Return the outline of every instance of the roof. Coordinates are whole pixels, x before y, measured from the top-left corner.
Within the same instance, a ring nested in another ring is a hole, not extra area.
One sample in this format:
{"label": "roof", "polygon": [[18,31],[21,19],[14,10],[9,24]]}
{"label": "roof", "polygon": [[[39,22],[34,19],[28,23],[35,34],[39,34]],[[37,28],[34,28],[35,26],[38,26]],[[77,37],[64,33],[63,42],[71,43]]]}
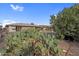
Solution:
{"label": "roof", "polygon": [[21,26],[28,27],[26,26],[33,27],[51,27],[47,25],[38,25],[25,23],[11,23],[13,24],[8,24],[5,26]]}

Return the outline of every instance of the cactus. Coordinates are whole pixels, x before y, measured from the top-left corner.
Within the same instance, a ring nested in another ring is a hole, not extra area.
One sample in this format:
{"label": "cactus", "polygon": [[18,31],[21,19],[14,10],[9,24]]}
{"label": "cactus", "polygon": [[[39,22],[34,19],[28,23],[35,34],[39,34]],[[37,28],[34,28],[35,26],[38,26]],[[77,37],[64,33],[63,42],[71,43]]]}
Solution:
{"label": "cactus", "polygon": [[5,55],[21,56],[25,56],[23,55],[28,56],[32,56],[30,55],[35,56],[39,56],[40,54],[40,56],[44,55],[42,56],[51,55],[58,55],[59,51],[58,49],[59,49],[57,46],[58,42],[57,41],[59,40],[55,39],[56,38],[52,35],[51,37],[51,35],[47,35],[42,32],[38,31],[37,29],[33,28],[34,29],[29,29],[24,31],[20,31],[15,33],[12,33],[8,35],[5,41],[6,43],[6,49],[5,47],[6,51],[4,54]]}

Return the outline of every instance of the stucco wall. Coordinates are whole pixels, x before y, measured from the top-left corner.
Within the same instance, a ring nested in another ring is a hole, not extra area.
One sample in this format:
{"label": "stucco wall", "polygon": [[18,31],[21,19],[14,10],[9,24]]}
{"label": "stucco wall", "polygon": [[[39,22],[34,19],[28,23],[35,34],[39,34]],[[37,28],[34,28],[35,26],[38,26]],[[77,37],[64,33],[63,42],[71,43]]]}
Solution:
{"label": "stucco wall", "polygon": [[16,32],[16,27],[14,26],[9,26],[8,29],[9,32]]}

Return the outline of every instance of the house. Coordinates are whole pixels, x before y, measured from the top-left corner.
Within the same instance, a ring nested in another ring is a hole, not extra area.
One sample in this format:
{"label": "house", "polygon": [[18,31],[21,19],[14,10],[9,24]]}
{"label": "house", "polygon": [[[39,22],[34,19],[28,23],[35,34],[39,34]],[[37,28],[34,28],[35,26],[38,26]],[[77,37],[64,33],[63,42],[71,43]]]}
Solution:
{"label": "house", "polygon": [[11,23],[13,24],[9,24],[4,27],[7,29],[7,32],[14,32],[24,30],[26,30],[30,28],[37,28],[43,31],[48,31],[51,27],[47,25],[37,25],[33,24],[21,23]]}

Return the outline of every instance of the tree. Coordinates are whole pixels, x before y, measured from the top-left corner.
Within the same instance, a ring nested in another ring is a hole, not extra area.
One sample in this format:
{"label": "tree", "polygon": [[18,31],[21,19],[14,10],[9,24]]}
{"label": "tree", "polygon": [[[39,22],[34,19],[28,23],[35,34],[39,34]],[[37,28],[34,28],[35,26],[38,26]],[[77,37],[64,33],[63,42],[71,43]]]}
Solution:
{"label": "tree", "polygon": [[34,25],[34,23],[31,23],[31,25]]}
{"label": "tree", "polygon": [[63,38],[67,36],[72,38],[69,39],[71,39],[78,40],[79,42],[79,35],[78,37],[79,33],[79,4],[75,4],[75,5],[69,8],[65,8],[60,12],[58,13],[56,18],[53,18],[56,16],[52,15],[54,16],[51,16],[51,24],[53,24],[54,29],[58,36],[56,37],[60,38],[63,37]]}

